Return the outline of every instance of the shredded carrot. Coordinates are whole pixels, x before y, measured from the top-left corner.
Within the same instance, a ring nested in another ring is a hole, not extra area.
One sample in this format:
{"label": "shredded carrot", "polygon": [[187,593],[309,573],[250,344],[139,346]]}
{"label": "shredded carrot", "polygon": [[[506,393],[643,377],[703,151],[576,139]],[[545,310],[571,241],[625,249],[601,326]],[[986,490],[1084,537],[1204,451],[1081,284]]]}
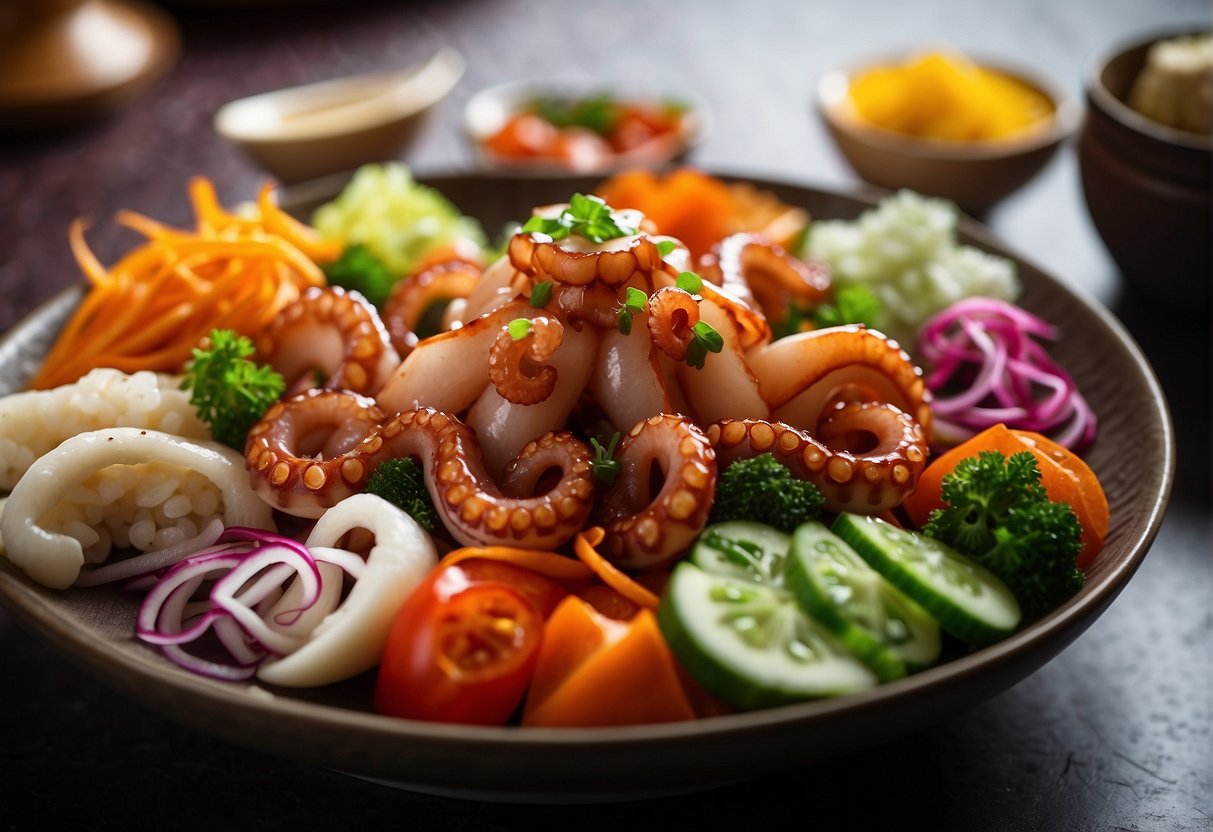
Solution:
{"label": "shredded carrot", "polygon": [[605,539],[605,531],[600,527],[591,527],[578,534],[575,540],[574,549],[578,557],[598,578],[625,598],[641,607],[653,610],[658,609],[659,597],[613,565],[600,554],[596,548]]}
{"label": "shredded carrot", "polygon": [[443,558],[440,565],[444,567],[470,559],[484,559],[506,562],[529,570],[558,581],[579,581],[592,579],[594,573],[582,562],[554,552],[498,546],[488,547],[466,547],[454,550]]}
{"label": "shredded carrot", "polygon": [[91,287],[48,354],[30,387],[43,389],[71,383],[96,367],[112,367],[129,372],[147,369],[178,373],[212,329],[230,329],[251,337],[263,329],[284,306],[296,300],[308,287],[326,285],[320,265],[339,256],[339,245],[321,241],[314,231],[277,208],[269,184],[262,189],[255,207],[240,215],[223,210],[210,180],[196,176],[188,186],[197,224],[194,231],[176,229],[134,212],[122,211],[116,221],[148,238],[107,270],[87,246],[84,221],[76,220],[68,231],[72,252]]}

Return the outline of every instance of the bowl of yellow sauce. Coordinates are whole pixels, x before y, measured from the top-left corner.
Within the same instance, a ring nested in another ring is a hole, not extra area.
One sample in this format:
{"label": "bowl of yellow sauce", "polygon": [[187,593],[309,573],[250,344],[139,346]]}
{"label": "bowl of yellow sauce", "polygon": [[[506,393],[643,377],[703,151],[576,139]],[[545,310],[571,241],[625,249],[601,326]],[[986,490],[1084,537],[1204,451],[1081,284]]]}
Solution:
{"label": "bowl of yellow sauce", "polygon": [[906,188],[952,200],[971,213],[979,213],[1024,185],[1044,167],[1064,140],[1077,128],[1080,112],[1078,103],[1050,82],[1026,69],[994,61],[976,61],[956,53],[936,51],[896,56],[833,69],[820,78],[817,93],[817,109],[842,154],[861,177],[872,184],[890,188]]}

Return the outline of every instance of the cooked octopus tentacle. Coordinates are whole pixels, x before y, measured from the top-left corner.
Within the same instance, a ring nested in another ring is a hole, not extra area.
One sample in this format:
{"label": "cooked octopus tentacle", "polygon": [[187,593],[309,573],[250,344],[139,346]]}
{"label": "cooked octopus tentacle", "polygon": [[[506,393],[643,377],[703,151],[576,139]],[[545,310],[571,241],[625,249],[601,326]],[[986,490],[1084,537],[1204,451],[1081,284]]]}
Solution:
{"label": "cooked octopus tentacle", "polygon": [[[511,487],[516,495],[524,484],[533,488],[546,471],[557,469],[560,478],[548,492],[508,497],[488,474],[475,433],[453,416],[428,408],[419,409],[399,414],[366,439],[357,450],[366,454],[385,454],[392,457],[412,456],[419,459],[424,468],[426,485],[444,525],[456,540],[465,545],[508,545],[529,548],[554,549],[571,539],[583,526],[589,514],[593,493],[590,450],[570,433],[548,433],[527,444],[512,465]],[[536,470],[533,480],[524,475],[527,470]]]}
{"label": "cooked octopus tentacle", "polygon": [[497,392],[507,401],[521,405],[532,405],[543,401],[551,395],[556,386],[558,373],[554,367],[543,363],[552,357],[563,341],[564,328],[556,318],[541,315],[530,319],[530,330],[521,338],[515,338],[507,325],[503,327],[489,351],[488,362],[489,378]]}
{"label": "cooked octopus tentacle", "polygon": [[700,320],[699,304],[688,292],[675,287],[665,287],[654,293],[648,303],[647,327],[653,344],[675,362],[685,360],[690,343],[694,338],[693,328]]}
{"label": "cooked octopus tentacle", "polygon": [[662,258],[652,238],[643,233],[617,239],[587,251],[580,251],[527,232],[520,232],[511,239],[507,251],[510,263],[521,272],[558,283],[579,286],[600,282],[612,287],[622,286],[638,272],[651,272],[662,267]]}
{"label": "cooked octopus tentacle", "polygon": [[288,514],[301,517],[317,518],[329,508],[363,489],[377,460],[376,454],[366,452],[363,440],[379,427],[386,415],[371,399],[345,391],[311,391],[274,404],[249,432],[245,450],[245,461],[253,487],[266,503]]}
{"label": "cooked octopus tentacle", "polygon": [[751,308],[760,310],[768,322],[785,320],[791,302],[812,307],[824,302],[830,284],[828,276],[820,267],[803,261],[791,255],[780,246],[757,234],[739,233],[725,238],[700,260],[701,275],[722,287],[723,291],[742,300]]}
{"label": "cooked octopus tentacle", "polygon": [[[373,394],[384,384],[400,360],[375,309],[357,292],[348,292],[338,287],[312,287],[298,300],[283,309],[256,339],[257,355],[286,378],[289,391],[318,387],[326,389],[346,389],[356,393]],[[314,375],[318,372],[324,376],[323,384],[314,383]]]}
{"label": "cooked octopus tentacle", "polygon": [[721,421],[708,427],[707,435],[722,465],[770,452],[798,478],[810,480],[822,491],[828,511],[878,514],[899,505],[915,487],[927,457],[926,433],[912,417],[889,404],[841,404],[824,419],[818,437],[780,422],[755,419]]}
{"label": "cooked octopus tentacle", "polygon": [[428,312],[435,304],[468,298],[476,287],[483,270],[478,264],[464,258],[454,258],[435,263],[423,269],[410,278],[398,282],[383,307],[382,318],[392,344],[400,355],[407,355],[419,342],[417,330]]}
{"label": "cooked octopus tentacle", "polygon": [[[706,525],[712,503],[717,475],[716,457],[707,436],[686,417],[661,413],[640,422],[629,431],[619,450],[620,473],[604,502],[604,519],[607,535],[605,552],[614,563],[627,568],[643,570],[659,568],[668,564],[691,544]],[[660,469],[665,481],[655,495],[650,492],[653,465]]]}
{"label": "cooked octopus tentacle", "polygon": [[813,432],[829,409],[840,401],[887,402],[908,413],[929,433],[931,415],[930,396],[922,377],[922,373],[896,341],[861,325],[846,325],[792,335],[747,353],[750,367],[759,380],[775,419]]}

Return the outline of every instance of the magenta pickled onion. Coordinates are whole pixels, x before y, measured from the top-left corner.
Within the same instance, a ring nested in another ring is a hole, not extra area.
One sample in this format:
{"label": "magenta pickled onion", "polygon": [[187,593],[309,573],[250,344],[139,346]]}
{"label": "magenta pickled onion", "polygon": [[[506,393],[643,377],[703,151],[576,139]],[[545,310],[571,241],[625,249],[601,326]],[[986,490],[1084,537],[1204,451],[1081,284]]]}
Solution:
{"label": "magenta pickled onion", "polygon": [[919,331],[918,354],[932,366],[924,381],[933,394],[934,438],[958,442],[997,424],[1046,434],[1067,448],[1077,451],[1094,440],[1098,420],[1068,373],[1054,361],[1037,339],[1056,340],[1056,329],[1046,321],[1010,303],[990,298],[966,298],[928,320]]}
{"label": "magenta pickled onion", "polygon": [[[311,609],[317,622],[337,607],[341,595],[337,584],[325,593],[320,562],[334,565],[329,577],[360,576],[364,562],[352,553],[326,549],[314,553],[295,540],[261,530],[232,527],[223,531],[214,544],[164,569],[141,603],[136,622],[136,635],[145,642],[159,646],[166,657],[195,673],[228,681],[252,678],[260,664],[271,657],[289,654],[306,642],[309,633],[289,630],[290,624]],[[208,632],[214,636],[208,657],[184,648],[199,642]],[[274,612],[289,588],[292,594],[284,600],[291,608]],[[205,599],[194,600],[199,591],[205,592]]]}

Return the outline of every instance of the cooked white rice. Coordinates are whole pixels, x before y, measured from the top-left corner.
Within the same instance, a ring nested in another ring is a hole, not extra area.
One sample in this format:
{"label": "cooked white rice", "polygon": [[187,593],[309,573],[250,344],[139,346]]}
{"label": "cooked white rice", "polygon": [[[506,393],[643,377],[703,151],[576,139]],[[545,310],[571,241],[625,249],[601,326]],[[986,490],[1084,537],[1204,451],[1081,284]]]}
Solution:
{"label": "cooked white rice", "polygon": [[37,459],[67,439],[80,433],[112,427],[132,427],[159,431],[192,439],[210,439],[209,429],[199,420],[186,392],[179,389],[180,377],[143,371],[130,375],[114,369],[100,368],[92,371],[75,383],[44,391],[28,391],[0,398],[0,489],[10,490]]}

